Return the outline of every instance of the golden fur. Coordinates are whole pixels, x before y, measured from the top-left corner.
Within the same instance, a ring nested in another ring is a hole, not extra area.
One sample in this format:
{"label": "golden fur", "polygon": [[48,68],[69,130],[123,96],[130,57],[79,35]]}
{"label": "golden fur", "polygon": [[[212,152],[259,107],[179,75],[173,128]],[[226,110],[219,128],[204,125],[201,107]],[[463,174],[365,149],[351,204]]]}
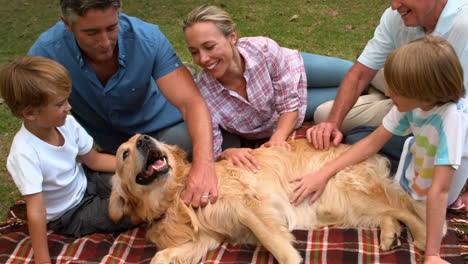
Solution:
{"label": "golden fur", "polygon": [[[294,238],[290,232],[294,229],[312,229],[327,225],[361,228],[370,227],[381,227],[380,247],[387,251],[391,246],[395,237],[400,234],[399,220],[408,226],[414,238],[414,245],[421,249],[425,248],[425,203],[414,201],[397,183],[389,179],[388,161],[383,157],[376,155],[361,163],[347,168],[331,178],[320,198],[313,205],[308,205],[308,199],[296,207],[290,204],[289,199],[292,189],[289,180],[315,170],[350,147],[344,145],[324,151],[315,149],[304,140],[298,140],[290,142],[292,149],[291,153],[280,147],[262,148],[255,151],[254,156],[261,165],[261,170],[254,174],[234,166],[225,161],[216,162],[216,172],[218,179],[218,201],[201,209],[194,209],[185,205],[181,198],[186,178],[191,166],[185,159],[185,153],[177,147],[161,143],[147,136],[136,135],[127,142],[121,145],[117,153],[117,170],[113,180],[113,188],[110,200],[110,216],[115,222],[125,215],[136,215],[148,223],[147,236],[160,250],[150,263],[197,263],[207,251],[214,249],[226,240],[233,244],[252,244],[261,243],[272,253],[279,263],[296,264],[302,261],[300,255],[291,244]],[[167,156],[168,172],[146,185],[137,184],[135,180],[136,175],[145,169],[145,155],[138,150],[143,136],[164,155]]]}

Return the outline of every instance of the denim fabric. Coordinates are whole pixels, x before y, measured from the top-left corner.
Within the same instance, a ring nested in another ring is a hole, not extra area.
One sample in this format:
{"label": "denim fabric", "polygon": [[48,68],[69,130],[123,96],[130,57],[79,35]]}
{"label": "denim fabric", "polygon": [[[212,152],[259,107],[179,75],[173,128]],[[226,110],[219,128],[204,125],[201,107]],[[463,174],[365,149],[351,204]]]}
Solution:
{"label": "denim fabric", "polygon": [[339,86],[344,77],[353,64],[353,62],[338,58],[318,55],[301,52],[307,77],[308,99],[305,121],[312,121],[314,113],[318,105],[335,98]]}

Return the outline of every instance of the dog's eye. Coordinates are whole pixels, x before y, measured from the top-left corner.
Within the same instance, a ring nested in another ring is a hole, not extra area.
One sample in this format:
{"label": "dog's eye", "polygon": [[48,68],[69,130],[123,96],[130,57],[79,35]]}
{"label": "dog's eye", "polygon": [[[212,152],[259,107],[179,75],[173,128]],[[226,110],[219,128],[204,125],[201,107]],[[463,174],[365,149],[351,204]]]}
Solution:
{"label": "dog's eye", "polygon": [[129,151],[127,150],[122,153],[122,157],[124,160],[128,157],[129,153]]}

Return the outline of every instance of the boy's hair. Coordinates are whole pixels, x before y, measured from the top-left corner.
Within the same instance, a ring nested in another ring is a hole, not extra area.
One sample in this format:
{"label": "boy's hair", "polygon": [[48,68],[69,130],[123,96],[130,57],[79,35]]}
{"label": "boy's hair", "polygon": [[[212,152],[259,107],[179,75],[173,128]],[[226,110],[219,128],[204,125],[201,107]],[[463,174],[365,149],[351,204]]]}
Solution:
{"label": "boy's hair", "polygon": [[399,95],[410,98],[437,105],[441,105],[450,102],[456,102],[465,96],[465,92],[463,74],[463,69],[455,51],[448,41],[440,37],[426,35],[426,36],[408,43],[393,51],[387,58],[384,68],[384,75],[389,89]]}
{"label": "boy's hair", "polygon": [[231,17],[227,12],[220,8],[215,6],[202,5],[196,8],[190,12],[182,23],[182,27],[184,32],[189,27],[199,22],[213,22],[218,29],[222,32],[225,37],[228,37],[231,33],[235,31],[236,24],[233,21]]}
{"label": "boy's hair", "polygon": [[55,61],[47,58],[36,56],[24,56],[16,59],[4,67],[0,72],[0,93],[13,114],[19,118],[23,118],[22,111],[27,107],[39,108],[47,105],[51,99],[58,95],[66,94],[70,93],[72,85],[71,79],[69,73],[62,65]]}
{"label": "boy's hair", "polygon": [[110,7],[115,7],[120,9],[121,5],[121,0],[61,0],[60,3],[62,16],[67,22],[71,27],[76,20],[77,16],[83,16],[90,9],[102,9],[100,10],[106,9]]}

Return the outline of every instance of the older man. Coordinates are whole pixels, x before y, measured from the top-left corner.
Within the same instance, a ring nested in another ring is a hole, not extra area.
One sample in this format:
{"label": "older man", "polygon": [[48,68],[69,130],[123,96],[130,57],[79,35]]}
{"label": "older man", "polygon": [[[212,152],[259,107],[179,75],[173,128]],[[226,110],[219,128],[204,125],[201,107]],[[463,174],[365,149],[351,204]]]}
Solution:
{"label": "older man", "polygon": [[61,0],[62,20],[41,35],[31,48],[28,54],[47,57],[56,60],[66,67],[72,77],[73,87],[69,100],[73,108],[71,112],[104,151],[114,154],[119,145],[136,133],[144,133],[170,144],[177,144],[189,152],[193,146],[193,166],[187,179],[187,188],[184,193],[184,201],[197,207],[217,200],[217,180],[214,169],[211,124],[209,111],[190,74],[181,62],[167,39],[157,26],[120,13],[120,0]]}
{"label": "older man", "polygon": [[383,118],[392,105],[391,101],[382,94],[372,93],[370,95],[360,96],[372,80],[372,84],[381,90],[385,90],[385,84],[380,73],[373,79],[378,70],[382,68],[388,54],[399,47],[426,34],[441,36],[448,40],[455,49],[465,70],[465,88],[468,89],[468,33],[468,2],[464,0],[392,0],[392,6],[385,11],[375,32],[374,36],[368,43],[357,61],[348,72],[341,84],[335,101],[319,106],[315,114],[315,120],[318,124],[308,129],[308,136],[315,146],[319,148],[328,148],[331,142],[336,145],[340,143],[343,138],[343,131],[347,134],[354,126],[365,125],[376,126],[380,124]]}
{"label": "older man", "polygon": [[[307,138],[316,148],[327,149],[331,144],[338,145],[343,139],[343,132],[346,134],[356,126],[377,126],[393,105],[390,99],[378,92],[371,92],[367,95],[360,96],[372,80],[372,84],[381,90],[385,91],[385,83],[381,69],[385,62],[387,55],[397,48],[411,41],[429,34],[444,37],[454,47],[464,69],[464,77],[465,89],[468,89],[468,1],[464,0],[391,0],[391,6],[382,15],[379,26],[375,30],[374,37],[369,41],[361,55],[345,76],[334,102],[325,103],[317,108],[314,119],[318,124],[308,129]],[[382,154],[389,156],[394,160],[399,160],[404,139],[394,137],[384,148]],[[347,136],[346,143],[353,143],[373,132],[374,127],[358,127]],[[456,203],[468,205],[468,193],[465,192]],[[320,190],[324,185],[317,183],[316,190]]]}

